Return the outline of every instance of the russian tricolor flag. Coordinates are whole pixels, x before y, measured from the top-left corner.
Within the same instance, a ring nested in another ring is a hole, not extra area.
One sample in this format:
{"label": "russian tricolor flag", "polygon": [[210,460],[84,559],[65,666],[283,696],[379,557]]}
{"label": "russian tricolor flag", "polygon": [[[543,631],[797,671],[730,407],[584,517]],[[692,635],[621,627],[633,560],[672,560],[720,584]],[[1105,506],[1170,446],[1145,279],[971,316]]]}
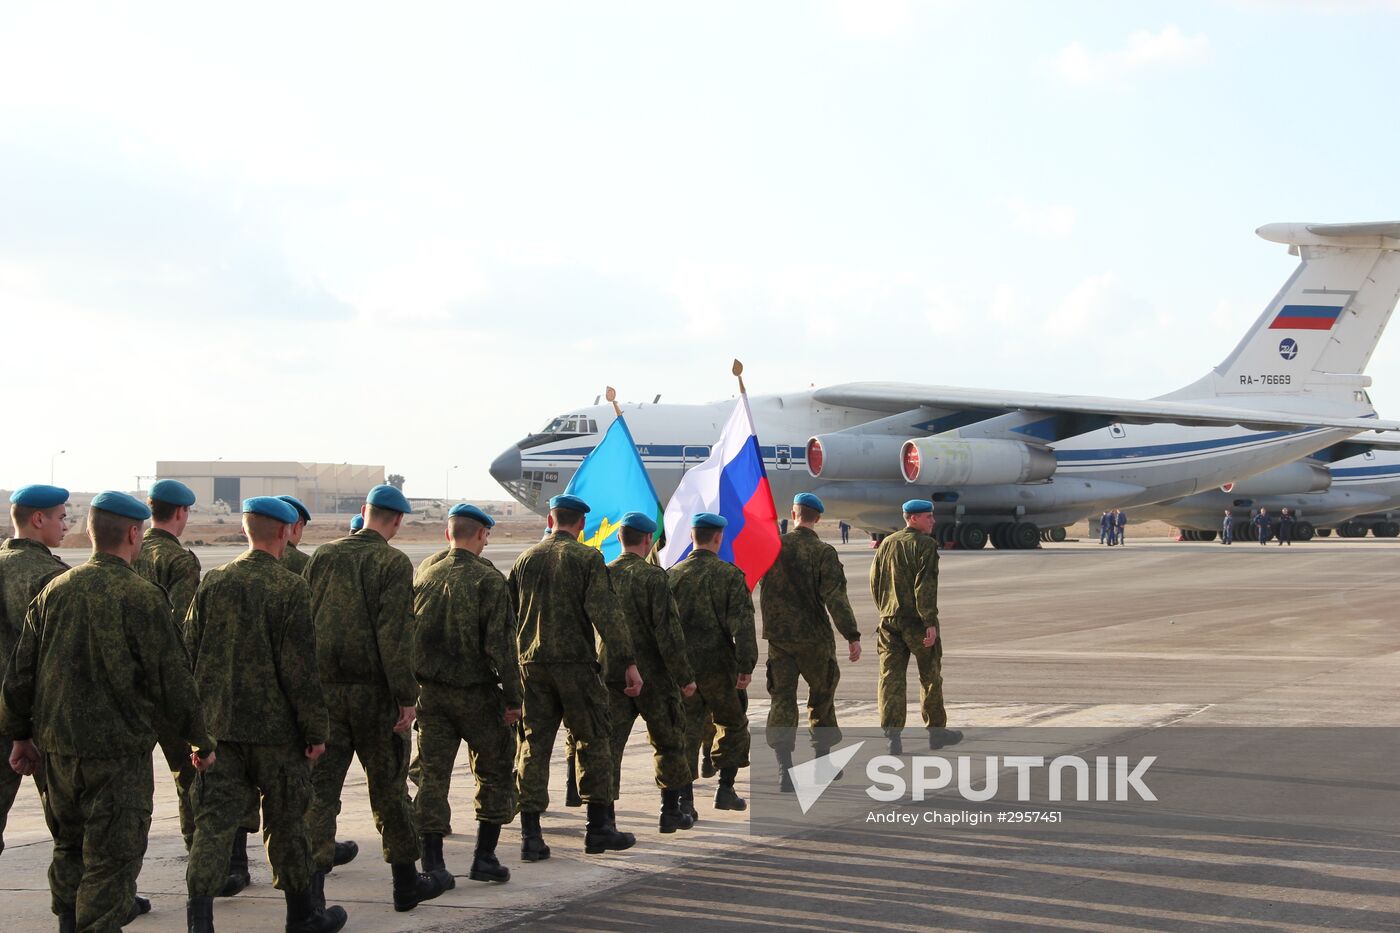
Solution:
{"label": "russian tricolor flag", "polygon": [[685,473],[665,510],[664,520],[667,542],[660,554],[661,566],[670,568],[691,552],[690,519],[699,512],[712,512],[724,516],[728,522],[719,556],[744,570],[750,592],[776,560],[780,547],[776,510],[746,398],[740,397],[708,459]]}
{"label": "russian tricolor flag", "polygon": [[1287,329],[1330,330],[1339,318],[1342,308],[1334,306],[1304,305],[1286,305],[1280,311],[1268,329]]}

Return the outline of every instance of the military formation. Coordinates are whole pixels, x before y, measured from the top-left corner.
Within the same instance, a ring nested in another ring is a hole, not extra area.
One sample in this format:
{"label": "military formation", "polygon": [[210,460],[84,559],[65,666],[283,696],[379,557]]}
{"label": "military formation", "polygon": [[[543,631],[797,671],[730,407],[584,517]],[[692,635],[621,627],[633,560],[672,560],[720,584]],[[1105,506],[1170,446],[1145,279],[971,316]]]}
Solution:
{"label": "military formation", "polygon": [[[472,504],[456,505],[447,516],[444,548],[415,567],[391,542],[413,508],[398,488],[378,485],[368,494],[358,529],[307,554],[297,548],[311,513],[293,496],[250,498],[241,503],[246,552],[207,574],[179,540],[196,497],[183,483],[155,482],[145,503],[118,491],[95,496],[86,523],[94,554],[74,569],[52,554],[68,530],[66,489],[28,486],[11,496],[12,537],[0,547],[0,634],[6,667],[0,693],[0,726],[11,764],[0,779],[0,831],[24,775],[35,780],[54,841],[50,888],[60,931],[115,931],[151,907],[136,891],[153,805],[152,750],[158,745],[174,779],[187,851],[187,922],[191,933],[214,930],[215,902],[249,885],[247,834],[261,829],[275,887],[284,894],[287,931],[336,931],[347,923],[347,912],[326,900],[327,875],[357,855],[356,843],[335,840],[343,786],[353,757],[362,763],[395,909],[406,912],[456,886],[442,850],[452,830],[451,778],[463,742],[475,780],[476,841],[468,878],[493,884],[511,879],[496,854],[502,827],[520,816],[521,861],[545,862],[550,763],[561,727],[566,731],[579,805],[587,806],[584,852],[598,854],[632,848],[637,836],[617,826],[622,756],[636,720],[642,719],[652,748],[660,833],[689,830],[700,817],[693,798],[696,778],[718,772],[714,810],[746,810],[736,779],[751,755],[746,692],[759,659],[753,599],[742,570],[720,557],[727,521],[717,513],[692,516],[689,554],[667,571],[655,564],[657,524],[649,514],[627,513],[617,528],[621,554],[610,563],[579,539],[590,507],[572,494],[550,500],[549,532],[504,574],[483,556],[495,520]],[[815,532],[825,508],[813,493],[794,497],[790,529],[760,586],[770,708],[765,735],[781,766],[781,790],[791,791],[799,679],[807,684],[809,740],[819,757],[841,740],[835,700],[840,677],[833,628],[852,663],[861,658],[861,639],[837,551]],[[908,658],[915,657],[930,748],[957,743],[943,704],[933,503],[912,499],[903,506],[904,529],[884,539],[871,566],[870,585],[879,613],[879,718],[893,754],[902,752]]]}

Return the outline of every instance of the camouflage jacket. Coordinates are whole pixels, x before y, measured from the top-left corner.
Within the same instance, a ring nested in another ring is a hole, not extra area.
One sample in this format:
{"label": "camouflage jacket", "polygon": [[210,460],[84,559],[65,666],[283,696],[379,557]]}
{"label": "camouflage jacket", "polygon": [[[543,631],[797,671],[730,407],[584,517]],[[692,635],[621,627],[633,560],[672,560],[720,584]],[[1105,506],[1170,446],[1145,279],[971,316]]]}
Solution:
{"label": "camouflage jacket", "polygon": [[185,548],[175,536],[161,529],[149,528],[145,531],[140,555],[131,565],[142,577],[162,588],[172,604],[174,619],[178,622],[185,618],[199,582],[201,571],[200,562],[193,552]]}
{"label": "camouflage jacket", "polygon": [[881,619],[895,619],[917,623],[926,627],[938,625],[937,593],[939,556],[935,538],[907,527],[884,538],[873,559],[869,577],[872,595]]}
{"label": "camouflage jacket", "polygon": [[217,739],[264,745],[318,744],[327,740],[328,720],[317,664],[315,634],[311,616],[310,589],[304,579],[288,570],[268,552],[253,549],[206,575],[198,589],[185,624],[185,642],[192,661],[208,730]]}
{"label": "camouflage jacket", "polygon": [[832,643],[831,623],[847,642],[859,640],[860,635],[848,597],[844,570],[836,551],[809,528],[797,527],[781,537],[781,549],[775,562],[762,579],[760,593],[764,638],[773,641],[805,643],[810,642]]}
{"label": "camouflage jacket", "polygon": [[437,563],[451,557],[454,549],[450,546],[423,559],[415,570],[415,584],[422,575],[430,568]]}
{"label": "camouflage jacket", "polygon": [[[682,686],[694,681],[694,676],[687,659],[687,649],[675,601],[671,593],[666,572],[636,555],[625,551],[608,565],[621,614],[628,628],[637,666],[644,684],[661,683],[663,678]],[[599,657],[605,683],[625,683],[625,666],[614,662],[605,644]]]}
{"label": "camouflage jacket", "polygon": [[751,674],[757,662],[754,610],[744,573],[712,552],[697,548],[668,571],[670,587],[677,605],[686,644],[688,662],[697,673]]}
{"label": "camouflage jacket", "polygon": [[280,560],[281,566],[293,573],[299,575],[304,575],[305,568],[309,564],[310,558],[305,552],[300,550],[296,545],[288,543]]}
{"label": "camouflage jacket", "polygon": [[521,663],[597,663],[595,630],[609,649],[614,662],[626,667],[634,662],[633,649],[627,629],[620,616],[606,565],[600,552],[565,534],[552,534],[523,552],[514,563],[508,582],[518,622],[518,643]]}
{"label": "camouflage jacket", "polygon": [[0,734],[19,739],[32,738],[43,751],[78,757],[108,758],[150,754],[156,742],[155,717],[169,724],[176,735],[201,750],[215,747],[205,727],[189,659],[171,623],[170,604],[163,591],[139,577],[123,559],[98,552],[87,562],[61,575],[45,587],[30,608],[0,695]]}
{"label": "camouflage jacket", "polygon": [[417,685],[412,668],[413,610],[413,569],[410,559],[377,532],[368,528],[315,549],[304,575],[310,585],[319,667],[323,683],[367,684],[387,687],[400,707],[416,704]]}
{"label": "camouflage jacket", "polygon": [[41,542],[29,539],[11,538],[0,544],[0,677],[2,677],[23,626],[27,607],[49,581],[70,568]]}
{"label": "camouflage jacket", "polygon": [[505,579],[493,566],[464,549],[451,549],[447,558],[419,570],[414,585],[414,670],[419,682],[459,687],[500,683],[508,706],[520,707],[522,694],[515,620]]}

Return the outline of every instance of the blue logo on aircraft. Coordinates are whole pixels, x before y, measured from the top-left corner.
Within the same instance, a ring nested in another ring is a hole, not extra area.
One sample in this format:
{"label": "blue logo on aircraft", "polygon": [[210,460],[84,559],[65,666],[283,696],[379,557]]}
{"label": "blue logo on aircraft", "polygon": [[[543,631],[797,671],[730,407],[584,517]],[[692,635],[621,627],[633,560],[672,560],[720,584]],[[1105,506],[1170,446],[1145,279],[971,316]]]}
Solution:
{"label": "blue logo on aircraft", "polygon": [[1289,338],[1284,338],[1279,345],[1279,354],[1285,360],[1292,360],[1297,356],[1298,350],[1298,345],[1295,339]]}

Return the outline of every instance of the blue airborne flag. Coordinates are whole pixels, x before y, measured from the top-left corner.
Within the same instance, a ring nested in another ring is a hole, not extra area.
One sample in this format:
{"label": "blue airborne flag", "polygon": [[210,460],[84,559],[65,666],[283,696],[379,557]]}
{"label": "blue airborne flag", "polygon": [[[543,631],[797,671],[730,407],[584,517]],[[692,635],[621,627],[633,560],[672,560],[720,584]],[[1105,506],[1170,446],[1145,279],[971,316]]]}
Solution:
{"label": "blue airborne flag", "polygon": [[659,500],[623,417],[619,414],[602,440],[582,462],[567,486],[566,493],[581,497],[591,508],[580,541],[600,550],[608,562],[621,554],[621,546],[616,535],[622,516],[628,512],[637,511],[654,517],[660,528],[663,516]]}

